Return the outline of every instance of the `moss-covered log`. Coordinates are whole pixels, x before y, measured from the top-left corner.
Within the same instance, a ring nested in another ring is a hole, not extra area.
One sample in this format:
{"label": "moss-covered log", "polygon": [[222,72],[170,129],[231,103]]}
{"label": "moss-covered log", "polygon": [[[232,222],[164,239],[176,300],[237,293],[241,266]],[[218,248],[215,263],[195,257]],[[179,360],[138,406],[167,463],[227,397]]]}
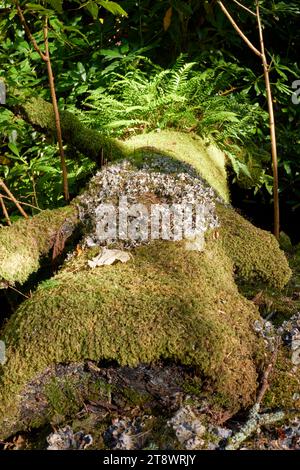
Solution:
{"label": "moss-covered log", "polygon": [[[89,128],[82,124],[80,120],[73,114],[67,111],[61,111],[61,125],[64,142],[68,143],[74,148],[96,162],[101,165],[103,157],[107,160],[113,160],[127,156],[127,151],[126,147],[122,142],[115,139],[104,136],[99,132]],[[22,112],[25,118],[31,124],[49,132],[55,133],[56,129],[55,124],[55,118],[52,105],[48,102],[39,97],[36,97],[24,102],[21,106]]]}
{"label": "moss-covered log", "polygon": [[[134,366],[140,363],[150,363],[161,358],[172,360],[193,367],[204,379],[205,387],[203,391],[212,395],[217,402],[231,412],[251,404],[255,397],[263,354],[263,342],[255,333],[253,324],[259,317],[258,309],[238,292],[235,276],[248,282],[263,282],[271,286],[282,287],[288,280],[291,274],[286,258],[272,235],[254,227],[221,200],[229,201],[224,155],[199,138],[178,133],[166,132],[157,134],[139,136],[126,143],[126,151],[131,164],[125,172],[129,190],[140,175],[140,162],[147,161],[143,171],[154,171],[156,176],[150,189],[141,182],[142,192],[133,192],[142,198],[146,194],[158,197],[154,187],[161,179],[157,178],[157,162],[168,172],[178,168],[180,178],[166,180],[172,189],[174,181],[185,179],[184,170],[198,191],[209,191],[214,209],[216,200],[219,205],[217,209],[220,225],[219,231],[207,231],[205,248],[203,252],[187,251],[184,242],[150,242],[132,250],[132,258],[128,263],[90,268],[87,261],[97,253],[88,249],[73,255],[53,278],[41,283],[30,299],[23,302],[4,327],[1,337],[6,346],[7,363],[0,366],[0,424],[2,436],[22,427],[18,415],[23,392],[30,381],[52,364],[104,359],[115,360],[120,364]],[[109,192],[102,190],[121,180],[122,165],[114,165],[112,172],[105,168],[101,173],[109,176],[103,180],[96,176],[82,195],[66,208],[43,212],[28,221],[22,221],[0,231],[0,276],[7,282],[24,282],[30,274],[38,269],[40,258],[72,231],[79,219],[77,206],[86,197],[87,208],[95,211]],[[88,220],[85,227],[89,236],[90,211]],[[203,179],[209,182],[214,191],[208,188]],[[120,196],[118,184],[115,195]],[[175,186],[181,195],[181,187]]]}
{"label": "moss-covered log", "polygon": [[236,276],[240,281],[265,284],[275,288],[282,289],[288,282],[292,273],[284,252],[280,250],[278,242],[271,233],[257,228],[234,210],[218,204],[217,212],[220,222],[220,240],[227,254],[232,260],[234,264]]}
{"label": "moss-covered log", "polygon": [[[272,287],[282,288],[288,281],[291,275],[291,271],[286,258],[273,235],[255,227],[231,208],[222,204],[218,204],[217,212],[220,222],[220,241],[223,245],[227,254],[233,261],[237,277],[243,281],[261,282]],[[0,229],[0,279],[10,282],[25,282],[31,273],[38,269],[40,257],[48,253],[55,242],[55,238],[64,227],[73,226],[78,222],[76,205],[79,201],[75,199],[69,207],[51,211],[44,211],[29,220],[22,220],[12,226]],[[161,133],[147,134],[135,137],[127,142],[128,159],[133,163],[133,167],[137,166],[146,159],[156,158],[161,155],[164,161],[176,161],[178,164],[177,171],[187,171],[191,168],[204,179],[227,201],[228,197],[224,155],[213,146],[204,146],[203,140],[185,134],[166,131]],[[174,170],[174,166],[163,163],[170,171]],[[99,192],[100,188],[95,187],[95,195]],[[152,146],[147,145],[152,141]]]}
{"label": "moss-covered log", "polygon": [[7,362],[1,367],[0,384],[1,424],[17,412],[20,394],[26,383],[52,363],[64,363],[80,361],[85,359],[98,360],[102,358],[133,366],[142,363],[150,363],[160,358],[171,359],[196,367],[204,376],[223,404],[232,410],[250,404],[256,392],[259,353],[262,349],[262,344],[255,334],[251,324],[259,317],[256,308],[239,294],[232,274],[232,264],[220,244],[212,239],[204,253],[186,252],[182,243],[168,242],[159,242],[133,250],[133,260],[125,264],[89,269],[86,262],[88,252],[68,262],[60,273],[50,280],[41,284],[32,298],[24,302],[5,327],[2,338],[7,346]]}
{"label": "moss-covered log", "polygon": [[[146,158],[159,155],[163,158],[186,164],[208,182],[226,202],[229,198],[225,166],[225,155],[213,145],[195,136],[173,131],[165,131],[160,133],[152,133],[137,136],[125,143],[121,143],[108,139],[107,142],[114,142],[117,147],[111,146],[110,149],[115,159],[123,157],[125,152],[128,159],[136,166]],[[65,226],[76,224],[77,220],[76,199],[70,207],[56,210],[42,212],[28,221],[22,219],[10,227],[0,228],[0,280],[5,281],[11,283],[17,282],[22,283],[26,281],[30,275],[38,269],[41,256],[46,255],[52,248],[59,230]],[[85,153],[89,153],[94,141],[97,149],[89,155],[96,159],[97,153],[103,144],[101,134],[93,130],[89,130],[82,126],[76,117],[67,112],[69,128],[66,123],[66,131],[69,135],[72,143]],[[55,127],[52,106],[43,100],[35,98],[25,105],[31,122],[37,124],[41,127],[55,131]],[[119,144],[123,152],[118,152]],[[75,128],[80,126],[80,132]],[[1,286],[6,286],[5,282]]]}
{"label": "moss-covered log", "polygon": [[76,206],[70,205],[71,206],[53,210],[46,210],[29,219],[23,219],[16,222],[10,227],[2,227],[0,230],[0,286],[5,287],[7,283],[24,283],[32,273],[38,270],[41,257],[45,255],[56,245],[62,244],[72,233],[78,222],[78,215]]}

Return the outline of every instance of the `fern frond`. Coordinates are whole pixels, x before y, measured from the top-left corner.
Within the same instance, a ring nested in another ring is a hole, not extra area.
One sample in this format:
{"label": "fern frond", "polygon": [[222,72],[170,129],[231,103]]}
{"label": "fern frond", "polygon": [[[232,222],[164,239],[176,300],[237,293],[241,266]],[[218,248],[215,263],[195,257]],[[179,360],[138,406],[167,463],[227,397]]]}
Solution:
{"label": "fern frond", "polygon": [[168,92],[173,93],[180,92],[181,87],[184,86],[187,82],[189,77],[189,73],[192,68],[197,63],[193,62],[192,63],[188,63],[183,65],[177,72],[174,71],[171,76],[169,83]]}

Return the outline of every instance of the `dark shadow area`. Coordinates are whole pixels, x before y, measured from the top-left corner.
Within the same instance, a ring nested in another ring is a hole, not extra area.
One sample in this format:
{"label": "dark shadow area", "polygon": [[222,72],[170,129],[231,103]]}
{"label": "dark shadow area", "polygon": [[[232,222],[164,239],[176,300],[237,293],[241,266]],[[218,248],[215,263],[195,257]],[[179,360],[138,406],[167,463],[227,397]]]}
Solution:
{"label": "dark shadow area", "polygon": [[[230,187],[231,201],[233,206],[241,211],[243,215],[255,225],[265,230],[273,232],[273,207],[270,203],[270,196],[262,190],[256,195],[254,195],[253,190],[242,189],[237,183],[233,183],[230,180]],[[293,244],[296,244],[300,242],[300,222],[300,208],[295,210],[290,205],[287,200],[281,197],[280,202],[281,231],[285,232],[290,237]]]}

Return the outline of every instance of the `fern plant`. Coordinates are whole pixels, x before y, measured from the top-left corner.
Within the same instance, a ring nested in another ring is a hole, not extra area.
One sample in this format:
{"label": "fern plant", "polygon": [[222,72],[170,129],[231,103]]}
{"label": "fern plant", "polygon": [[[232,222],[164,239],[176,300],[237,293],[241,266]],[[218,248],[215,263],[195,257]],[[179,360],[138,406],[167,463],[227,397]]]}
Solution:
{"label": "fern plant", "polygon": [[[193,131],[202,136],[210,136],[225,152],[238,178],[242,174],[250,180],[255,176],[256,180],[250,184],[255,185],[261,176],[259,169],[261,157],[251,166],[249,155],[253,154],[255,140],[267,122],[267,115],[258,104],[252,104],[243,86],[237,93],[227,93],[226,88],[230,86],[234,77],[239,77],[243,71],[236,64],[220,61],[217,66],[200,70],[195,62],[186,62],[185,56],[181,56],[171,69],[163,70],[153,65],[152,71],[144,71],[140,68],[131,70],[124,75],[113,72],[110,75],[110,86],[89,90],[80,110],[73,106],[72,111],[77,113],[86,124],[94,128],[100,128],[109,135],[121,137],[136,133],[158,129],[173,128],[187,132]],[[255,146],[254,153],[260,155],[264,153],[263,149]]]}

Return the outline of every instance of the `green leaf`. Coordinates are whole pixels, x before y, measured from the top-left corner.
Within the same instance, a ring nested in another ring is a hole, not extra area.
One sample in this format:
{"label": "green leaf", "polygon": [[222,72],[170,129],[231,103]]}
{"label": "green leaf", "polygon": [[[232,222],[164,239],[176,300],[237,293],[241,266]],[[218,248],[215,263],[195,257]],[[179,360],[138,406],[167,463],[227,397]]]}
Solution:
{"label": "green leaf", "polygon": [[283,165],[285,170],[287,174],[287,175],[291,175],[292,173],[291,166],[290,168],[290,163],[288,162],[284,162]]}
{"label": "green leaf", "polygon": [[89,12],[92,15],[93,19],[97,19],[99,10],[98,5],[93,1],[91,1],[87,3],[85,7]]}
{"label": "green leaf", "polygon": [[185,14],[183,15],[190,17],[188,16],[192,15],[193,11],[190,5],[189,5],[185,2],[181,0],[173,0],[173,2],[172,2],[175,9],[180,13]]}
{"label": "green leaf", "polygon": [[88,43],[88,39],[86,35],[82,33],[79,29],[73,26],[64,26],[63,29],[65,31],[73,32],[79,35]]}
{"label": "green leaf", "polygon": [[39,12],[46,16],[46,15],[49,16],[53,14],[53,10],[47,9],[42,6],[38,4],[32,3],[27,3],[26,6],[25,12],[28,11],[34,11]]}
{"label": "green leaf", "polygon": [[235,155],[228,151],[226,151],[226,153],[231,163],[233,169],[238,177],[239,177],[241,172],[245,175],[251,179],[252,179],[252,177],[246,164],[240,161]]}
{"label": "green leaf", "polygon": [[99,52],[99,54],[105,56],[105,57],[116,58],[122,58],[123,56],[118,50],[102,49]]}
{"label": "green leaf", "polygon": [[42,163],[37,162],[36,164],[32,166],[32,169],[36,171],[40,171],[45,173],[48,174],[59,174],[60,172],[59,170],[50,166],[46,165]]}
{"label": "green leaf", "polygon": [[8,144],[9,149],[13,152],[13,154],[17,156],[18,157],[20,157],[20,155],[19,151],[17,147],[14,143],[12,143],[12,142]]}
{"label": "green leaf", "polygon": [[82,63],[80,62],[78,62],[77,65],[77,69],[80,75],[82,80],[85,81],[86,81],[87,75],[86,71]]}
{"label": "green leaf", "polygon": [[125,10],[117,3],[112,1],[106,0],[97,0],[97,3],[108,11],[114,15],[119,16],[128,16]]}
{"label": "green leaf", "polygon": [[63,9],[62,4],[63,6],[63,0],[47,0],[47,2],[57,13],[61,14],[63,13]]}

